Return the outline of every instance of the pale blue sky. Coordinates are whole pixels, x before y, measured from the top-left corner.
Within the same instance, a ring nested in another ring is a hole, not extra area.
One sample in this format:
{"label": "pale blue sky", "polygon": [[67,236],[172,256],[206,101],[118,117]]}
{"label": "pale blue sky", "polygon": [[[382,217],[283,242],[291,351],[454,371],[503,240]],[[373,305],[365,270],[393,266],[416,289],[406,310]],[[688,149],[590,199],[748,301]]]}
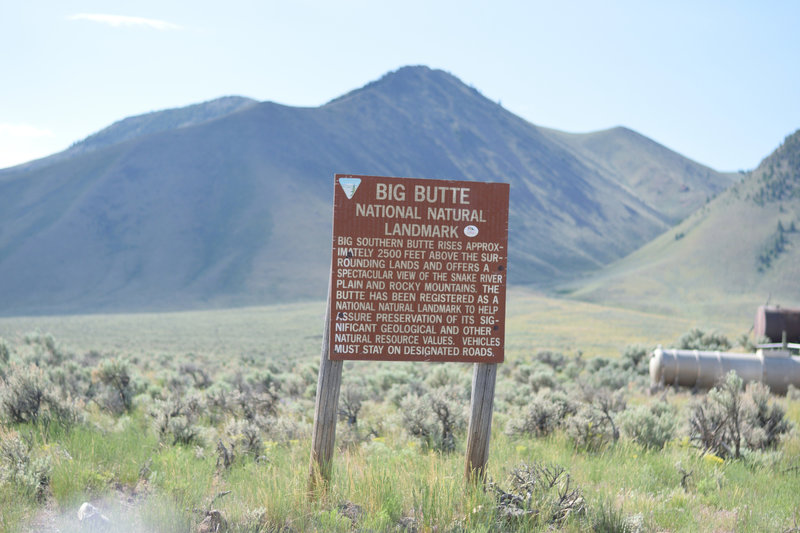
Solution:
{"label": "pale blue sky", "polygon": [[752,169],[800,125],[800,1],[528,1],[365,1],[184,1],[32,0],[28,2],[6,2],[0,10],[0,168],[53,153],[124,117],[235,94],[297,106],[317,106],[402,66],[421,64],[445,70],[534,124],[572,132],[587,132],[623,124],[689,157],[719,170]]}

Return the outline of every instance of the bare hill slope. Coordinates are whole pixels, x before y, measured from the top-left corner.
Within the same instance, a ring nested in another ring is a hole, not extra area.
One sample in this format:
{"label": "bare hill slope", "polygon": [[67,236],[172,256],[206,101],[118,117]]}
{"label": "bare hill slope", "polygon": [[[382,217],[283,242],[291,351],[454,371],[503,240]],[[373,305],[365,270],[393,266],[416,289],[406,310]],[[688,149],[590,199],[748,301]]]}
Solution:
{"label": "bare hill slope", "polygon": [[751,173],[743,174],[740,181],[677,226],[634,253],[583,282],[572,284],[575,296],[582,299],[641,308],[703,313],[729,312],[752,317],[757,306],[767,301],[788,306],[800,305],[800,130],[791,135]]}
{"label": "bare hill slope", "polygon": [[[632,186],[625,166],[607,150],[566,142],[557,132],[541,129],[517,117],[447,73],[422,67],[406,67],[317,108],[296,108],[235,98],[125,119],[67,151],[33,163],[0,171],[0,296],[2,314],[184,308],[254,304],[324,297],[329,263],[332,184],[334,172],[511,182],[512,195],[510,226],[510,282],[520,284],[546,284],[591,271],[628,254],[668,228],[674,219],[689,214],[697,205],[675,202],[667,193],[659,203]],[[676,155],[672,164],[659,155],[654,165],[677,168],[667,173],[665,189],[681,187],[686,159]],[[695,186],[703,197],[714,194],[727,178],[710,170]],[[644,168],[651,155],[632,144],[624,150]]]}

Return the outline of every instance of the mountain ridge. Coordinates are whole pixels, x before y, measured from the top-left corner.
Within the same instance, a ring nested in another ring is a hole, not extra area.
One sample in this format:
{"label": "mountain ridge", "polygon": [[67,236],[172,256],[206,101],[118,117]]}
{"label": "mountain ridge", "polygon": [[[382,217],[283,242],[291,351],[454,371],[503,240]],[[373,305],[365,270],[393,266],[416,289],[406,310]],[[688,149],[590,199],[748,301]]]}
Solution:
{"label": "mountain ridge", "polygon": [[738,182],[673,228],[632,254],[581,281],[566,285],[564,289],[576,298],[644,309],[657,309],[663,312],[725,313],[751,315],[756,307],[768,300],[786,306],[796,306],[800,300],[800,213],[800,130],[789,136],[751,172],[742,174]]}
{"label": "mountain ridge", "polygon": [[[618,126],[610,129],[580,134],[570,134],[553,130],[554,134],[576,149],[581,151],[596,163],[607,166],[614,172],[625,179],[624,184],[632,189],[649,205],[664,211],[671,223],[677,223],[688,214],[682,206],[695,207],[726,189],[733,181],[733,174],[719,173],[710,168],[689,159],[624,126]],[[625,156],[632,152],[649,156],[636,158]],[[728,181],[713,178],[715,174],[728,175]]]}
{"label": "mountain ridge", "polygon": [[[78,150],[0,173],[0,292],[7,302],[2,314],[179,308],[243,305],[323,297],[330,259],[330,222],[333,174],[340,173],[501,181],[512,183],[510,222],[510,282],[544,285],[590,271],[626,255],[671,226],[672,215],[645,201],[598,154],[588,157],[588,149],[519,118],[448,73],[423,67],[404,67],[314,109],[240,99],[211,119],[152,129],[112,130],[112,137],[90,136],[92,149]],[[168,117],[182,116],[180,109],[115,124],[164,124]],[[708,194],[728,177],[715,173]],[[679,206],[687,215],[695,206]],[[214,106],[206,102],[193,111]]]}
{"label": "mountain ridge", "polygon": [[224,96],[212,100],[177,108],[149,112],[124,118],[74,143],[66,150],[15,166],[0,169],[0,176],[6,171],[16,168],[30,169],[52,164],[61,160],[147,135],[204,123],[238,111],[257,103],[256,100],[240,96]]}

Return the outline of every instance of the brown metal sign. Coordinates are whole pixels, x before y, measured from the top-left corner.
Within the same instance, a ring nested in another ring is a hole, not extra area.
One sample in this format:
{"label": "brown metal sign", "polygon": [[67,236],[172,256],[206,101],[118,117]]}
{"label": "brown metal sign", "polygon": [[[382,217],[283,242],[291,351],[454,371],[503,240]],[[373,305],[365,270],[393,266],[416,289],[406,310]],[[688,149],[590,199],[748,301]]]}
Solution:
{"label": "brown metal sign", "polygon": [[330,310],[330,360],[435,361],[498,363],[503,361],[504,351],[509,184],[496,183],[400,178],[336,174],[335,181]]}

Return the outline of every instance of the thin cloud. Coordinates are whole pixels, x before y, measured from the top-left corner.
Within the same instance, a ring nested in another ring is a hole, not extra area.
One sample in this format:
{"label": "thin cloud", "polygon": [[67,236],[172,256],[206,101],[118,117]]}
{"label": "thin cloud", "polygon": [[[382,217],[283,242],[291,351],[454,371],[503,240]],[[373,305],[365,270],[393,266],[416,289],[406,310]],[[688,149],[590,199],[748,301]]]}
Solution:
{"label": "thin cloud", "polygon": [[182,26],[161,20],[138,17],[117,15],[90,13],[80,13],[68,17],[69,20],[86,20],[109,25],[113,27],[144,27],[159,30],[182,30]]}

